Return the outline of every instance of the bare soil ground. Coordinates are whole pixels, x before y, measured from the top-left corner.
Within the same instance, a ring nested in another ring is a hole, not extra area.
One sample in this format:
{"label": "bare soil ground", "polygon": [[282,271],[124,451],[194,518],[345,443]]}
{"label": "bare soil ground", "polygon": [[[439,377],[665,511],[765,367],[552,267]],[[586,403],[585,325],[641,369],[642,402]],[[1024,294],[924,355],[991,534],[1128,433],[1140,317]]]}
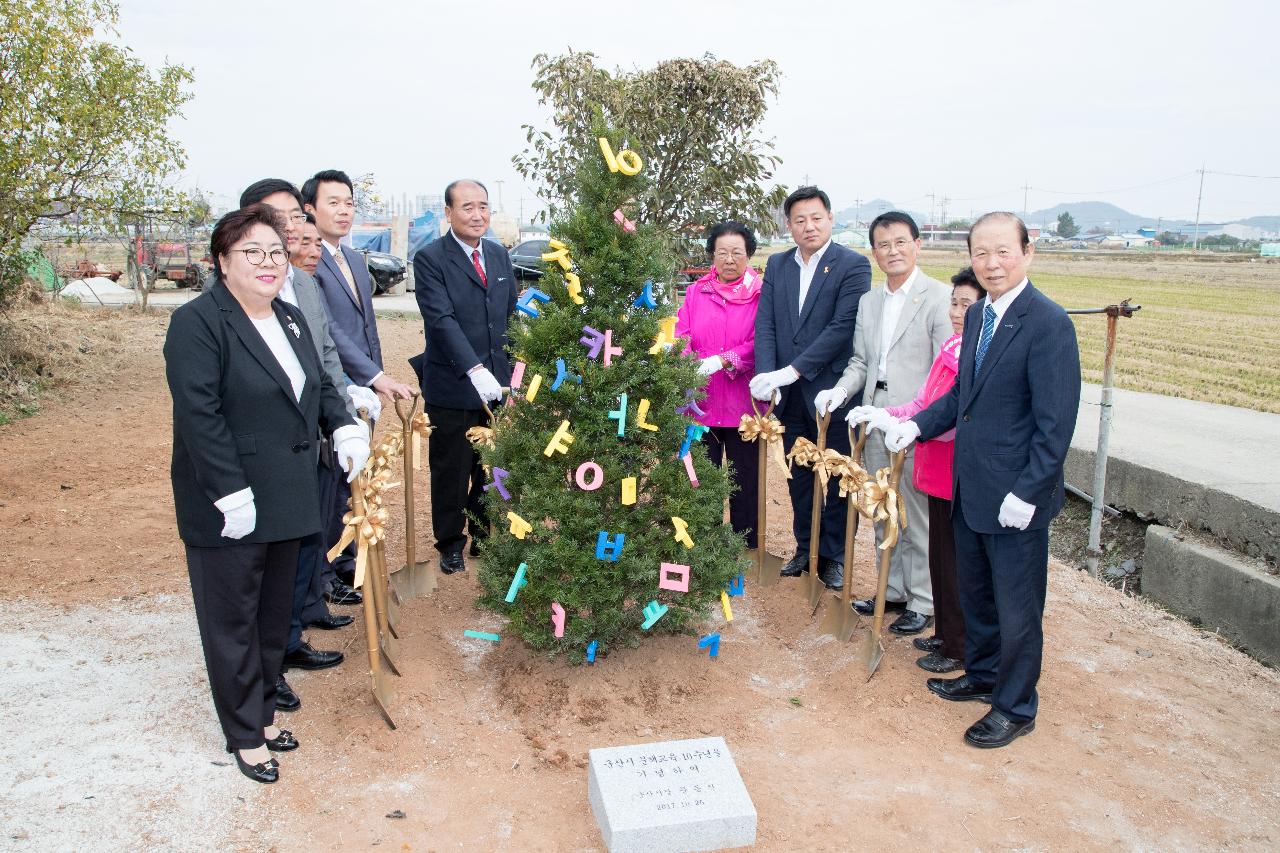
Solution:
{"label": "bare soil ground", "polygon": [[[442,578],[436,595],[407,602],[401,612],[403,677],[395,680],[397,731],[388,730],[370,703],[362,634],[353,628],[310,636],[316,647],[345,649],[349,660],[338,669],[290,675],[304,708],[279,719],[304,745],[283,758],[281,784],[254,786],[226,761],[209,698],[167,485],[171,417],[159,351],[166,317],[83,313],[52,330],[61,337],[80,334],[100,356],[64,382],[38,414],[0,429],[0,521],[11,548],[2,570],[8,595],[0,608],[0,721],[9,733],[0,749],[0,846],[14,850],[193,849],[599,850],[602,845],[586,800],[586,752],[593,747],[717,734],[726,737],[759,811],[759,849],[1277,849],[1280,839],[1280,676],[1188,624],[1057,563],[1051,570],[1039,728],[1007,749],[985,752],[964,746],[960,735],[986,706],[943,702],[926,691],[909,641],[888,635],[886,658],[869,684],[852,645],[821,635],[792,584],[746,591],[730,626],[708,617],[724,638],[718,661],[699,653],[694,637],[664,637],[582,668],[538,658],[509,637],[497,645],[463,638],[463,629],[501,630],[500,618],[474,609],[474,574]],[[380,320],[388,366],[397,374],[422,338],[416,321]],[[775,472],[770,538],[778,554],[791,546],[785,488]],[[871,589],[870,543],[863,538],[853,572],[859,594]],[[419,482],[420,552],[430,551],[427,483]],[[404,553],[394,537],[387,553]]]}

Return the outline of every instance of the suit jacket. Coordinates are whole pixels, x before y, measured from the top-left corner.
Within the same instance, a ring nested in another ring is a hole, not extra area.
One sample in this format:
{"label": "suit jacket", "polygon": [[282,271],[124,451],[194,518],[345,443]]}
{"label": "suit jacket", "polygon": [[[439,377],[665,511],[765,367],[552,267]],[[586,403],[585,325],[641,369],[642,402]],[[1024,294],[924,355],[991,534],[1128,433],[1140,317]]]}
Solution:
{"label": "suit jacket", "polygon": [[818,391],[830,388],[835,384],[850,358],[859,300],[870,289],[871,273],[868,259],[833,241],[827,248],[813,277],[803,306],[799,306],[800,269],[795,259],[797,248],[771,256],[767,262],[756,321],[755,352],[757,375],[789,365],[800,373],[800,380],[781,390],[783,405],[790,393],[800,393],[811,416],[815,414],[813,399]]}
{"label": "suit jacket", "polygon": [[949,392],[913,418],[925,440],[956,428],[953,487],[967,525],[976,532],[990,534],[1018,532],[998,525],[999,508],[1008,492],[1036,507],[1028,530],[1046,527],[1064,504],[1063,465],[1075,427],[1081,386],[1078,345],[1074,326],[1063,309],[1029,284],[1007,309],[984,357],[981,374],[974,376],[975,353],[982,326],[986,300],[977,302],[967,311],[956,383]]}
{"label": "suit jacket", "polygon": [[[188,546],[211,547],[250,542],[263,543],[299,538],[321,530],[316,466],[319,436],[353,422],[338,390],[323,370],[301,312],[277,299],[271,305],[306,375],[301,400],[295,399],[289,379],[248,316],[222,282],[216,282],[200,296],[173,312],[164,347],[166,373],[173,401],[173,444],[171,474],[179,534]],[[224,520],[214,501],[252,487],[257,511],[256,530],[239,541],[221,537]]]}
{"label": "suit jacket", "polygon": [[518,290],[509,254],[501,245],[489,240],[480,241],[488,283],[484,286],[472,262],[450,232],[419,250],[414,259],[415,294],[424,323],[425,352],[409,360],[418,376],[425,403],[446,408],[476,410],[483,406],[466,372],[482,363],[503,386],[510,384],[511,362],[507,352],[507,322],[515,310]]}
{"label": "suit jacket", "polygon": [[872,405],[881,353],[886,345],[889,349],[886,365],[889,405],[899,405],[912,401],[923,384],[942,345],[953,333],[949,317],[950,288],[918,271],[895,328],[887,333],[882,326],[887,289],[883,286],[875,288],[861,298],[856,320],[851,357],[838,383],[846,392],[846,399],[855,400],[861,391],[861,405]]}
{"label": "suit jacket", "polygon": [[293,284],[299,310],[305,320],[323,369],[344,400],[351,418],[355,420],[356,414],[346,390],[346,382],[338,349],[330,333],[324,298],[315,279],[304,271],[295,268]]}
{"label": "suit jacket", "polygon": [[340,246],[355,281],[359,294],[358,301],[353,295],[336,263],[328,250],[324,248],[315,276],[328,313],[329,331],[336,346],[343,370],[353,384],[368,386],[383,370],[382,353],[372,301],[373,290],[365,258],[359,252],[344,246]]}

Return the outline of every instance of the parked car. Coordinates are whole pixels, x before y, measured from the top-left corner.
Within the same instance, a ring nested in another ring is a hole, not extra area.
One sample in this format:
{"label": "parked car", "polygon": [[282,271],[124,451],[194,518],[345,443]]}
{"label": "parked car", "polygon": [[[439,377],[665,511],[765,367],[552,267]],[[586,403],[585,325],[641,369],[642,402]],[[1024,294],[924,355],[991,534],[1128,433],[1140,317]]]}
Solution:
{"label": "parked car", "polygon": [[405,261],[391,254],[375,251],[363,250],[371,279],[374,285],[375,295],[386,293],[406,278],[407,272],[407,266]]}
{"label": "parked car", "polygon": [[549,250],[549,240],[533,239],[524,241],[511,248],[509,252],[517,280],[539,280],[542,275],[542,264],[541,255]]}

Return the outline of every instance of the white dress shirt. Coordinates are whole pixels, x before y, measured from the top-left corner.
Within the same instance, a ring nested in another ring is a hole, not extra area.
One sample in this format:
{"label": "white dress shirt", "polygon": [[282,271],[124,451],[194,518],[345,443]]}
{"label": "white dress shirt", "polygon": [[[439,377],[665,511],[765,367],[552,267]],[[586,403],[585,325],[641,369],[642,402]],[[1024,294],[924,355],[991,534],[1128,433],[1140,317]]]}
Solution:
{"label": "white dress shirt", "polygon": [[280,299],[295,307],[299,307],[294,286],[294,276],[295,270],[293,266],[289,264],[284,283],[278,295]]}
{"label": "white dress shirt", "polygon": [[[1026,277],[1014,288],[1004,294],[992,303],[989,294],[985,299],[986,304],[991,306],[995,311],[996,317],[992,334],[992,340],[998,331],[1003,317],[1012,303],[1023,291],[1029,283],[1029,279]],[[985,314],[985,304],[983,313]]]}
{"label": "white dress shirt", "polygon": [[914,267],[908,278],[894,291],[890,291],[886,283],[884,301],[882,307],[880,353],[877,377],[878,381],[885,381],[887,377],[887,356],[893,336],[912,287],[919,274],[918,267]]}
{"label": "white dress shirt", "polygon": [[802,312],[806,297],[818,265],[824,253],[831,244],[831,240],[829,239],[826,243],[812,255],[807,264],[802,260],[801,251],[798,247],[794,256],[796,262],[800,268],[800,280],[798,312]]}
{"label": "white dress shirt", "polygon": [[487,277],[487,270],[482,244],[475,247],[470,246],[462,241],[451,229],[450,234],[462,248],[468,260],[472,261],[474,252],[479,252],[479,262],[481,267],[485,272]]}

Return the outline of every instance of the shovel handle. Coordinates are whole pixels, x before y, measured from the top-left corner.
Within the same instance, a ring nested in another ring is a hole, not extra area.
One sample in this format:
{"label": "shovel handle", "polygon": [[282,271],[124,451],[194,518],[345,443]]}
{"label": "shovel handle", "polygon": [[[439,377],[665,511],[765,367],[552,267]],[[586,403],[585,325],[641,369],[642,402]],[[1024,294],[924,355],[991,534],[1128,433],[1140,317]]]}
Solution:
{"label": "shovel handle", "polygon": [[396,412],[400,419],[405,430],[409,429],[412,419],[417,411],[420,395],[418,392],[414,392],[412,396],[408,402],[410,407],[407,413],[401,407],[402,402],[407,402],[402,398],[395,398],[393,404]]}
{"label": "shovel handle", "polygon": [[830,412],[816,416],[818,438],[817,447],[820,452],[826,449],[826,436],[830,421]]}
{"label": "shovel handle", "polygon": [[[852,449],[852,460],[862,466],[863,449],[868,437],[869,429],[869,425],[863,423],[856,426],[852,426],[848,428],[849,434],[849,438]],[[858,430],[857,426],[861,426],[861,430]]]}
{"label": "shovel handle", "polygon": [[754,413],[758,416],[769,417],[774,410],[775,404],[772,398],[770,400],[763,414],[760,411],[757,400],[752,396],[751,402]]}

